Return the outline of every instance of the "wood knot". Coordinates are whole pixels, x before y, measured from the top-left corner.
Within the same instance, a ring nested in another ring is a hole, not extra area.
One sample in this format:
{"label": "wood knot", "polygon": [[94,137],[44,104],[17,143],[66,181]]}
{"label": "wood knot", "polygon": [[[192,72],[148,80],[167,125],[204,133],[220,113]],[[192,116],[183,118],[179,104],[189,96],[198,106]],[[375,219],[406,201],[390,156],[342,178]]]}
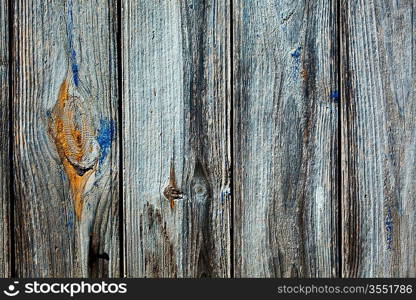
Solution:
{"label": "wood knot", "polygon": [[211,190],[207,176],[203,166],[199,160],[197,160],[195,164],[193,175],[191,182],[192,192],[192,199],[198,202],[203,203],[210,199]]}
{"label": "wood knot", "polygon": [[207,192],[207,188],[206,188],[205,184],[197,183],[194,185],[194,189],[196,196],[206,196]]}
{"label": "wood knot", "polygon": [[80,220],[82,209],[82,195],[84,191],[86,183],[91,175],[93,173],[99,157],[99,146],[95,138],[95,131],[92,125],[90,111],[84,107],[85,105],[80,97],[74,95],[69,93],[69,84],[70,80],[67,76],[62,83],[59,92],[57,101],[52,111],[49,123],[49,133],[53,139],[59,156],[69,181],[70,188],[74,203],[75,212],[78,220]]}
{"label": "wood knot", "polygon": [[174,200],[178,199],[182,199],[182,195],[183,196],[181,191],[175,187],[174,186],[168,185],[164,190],[163,194],[167,200],[168,199],[170,201],[170,205],[173,210],[174,207]]}

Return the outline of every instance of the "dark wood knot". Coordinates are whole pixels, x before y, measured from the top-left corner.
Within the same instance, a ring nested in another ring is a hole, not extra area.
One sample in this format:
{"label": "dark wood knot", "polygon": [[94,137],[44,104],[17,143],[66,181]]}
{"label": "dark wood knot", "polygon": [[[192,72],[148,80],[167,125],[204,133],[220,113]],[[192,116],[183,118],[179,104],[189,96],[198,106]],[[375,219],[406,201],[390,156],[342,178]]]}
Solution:
{"label": "dark wood knot", "polygon": [[174,165],[173,160],[172,160],[170,164],[169,178],[168,179],[167,185],[163,192],[164,197],[170,201],[170,206],[172,210],[174,207],[174,200],[177,199],[182,199],[183,195],[181,191],[177,188],[177,185],[175,175]]}

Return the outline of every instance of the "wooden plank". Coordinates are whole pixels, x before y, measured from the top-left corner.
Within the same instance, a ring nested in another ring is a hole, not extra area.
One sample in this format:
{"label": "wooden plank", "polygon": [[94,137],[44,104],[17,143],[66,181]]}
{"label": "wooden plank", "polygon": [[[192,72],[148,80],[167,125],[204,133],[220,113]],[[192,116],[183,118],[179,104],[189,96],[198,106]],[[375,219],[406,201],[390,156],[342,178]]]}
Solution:
{"label": "wooden plank", "polygon": [[9,111],[9,44],[8,2],[3,0],[0,4],[0,277],[9,277],[11,272],[10,267],[10,238],[9,231],[10,187],[10,173],[9,132],[10,128]]}
{"label": "wooden plank", "polygon": [[207,0],[182,1],[172,0],[160,1],[124,0],[122,4],[123,94],[123,137],[125,252],[126,277],[230,277],[230,155],[229,130],[230,126],[229,83],[229,27],[230,19],[228,1]]}
{"label": "wooden plank", "polygon": [[233,132],[234,194],[234,272],[236,277],[331,277],[338,276],[338,161],[338,136],[337,13],[336,1],[259,1],[251,2],[236,0],[234,4],[234,42],[234,128]]}
{"label": "wooden plank", "polygon": [[411,0],[397,1],[372,0],[374,1],[343,1],[342,8],[343,39],[342,48],[343,66],[342,109],[342,124],[344,124],[342,135],[342,164],[343,250],[343,277],[416,277],[416,214],[416,165],[416,59],[414,51],[416,44],[416,35],[415,2]]}
{"label": "wooden plank", "polygon": [[17,277],[68,277],[83,276],[102,277],[119,275],[118,168],[117,106],[116,29],[117,12],[116,1],[80,0],[52,1],[19,0],[14,2],[14,66],[13,123],[16,202],[15,209],[16,267]]}

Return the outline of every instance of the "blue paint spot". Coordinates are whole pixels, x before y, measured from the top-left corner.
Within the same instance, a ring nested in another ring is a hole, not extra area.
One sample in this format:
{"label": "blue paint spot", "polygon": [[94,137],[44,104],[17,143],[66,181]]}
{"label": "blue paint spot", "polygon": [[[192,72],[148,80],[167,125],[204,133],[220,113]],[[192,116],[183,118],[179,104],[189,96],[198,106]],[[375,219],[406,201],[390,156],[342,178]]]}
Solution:
{"label": "blue paint spot", "polygon": [[301,53],[302,47],[299,46],[298,48],[291,52],[291,55],[294,60],[294,63],[292,69],[292,78],[295,80],[299,79],[300,67],[301,61],[300,56],[301,58]]}
{"label": "blue paint spot", "polygon": [[393,221],[392,217],[391,208],[388,208],[387,216],[386,217],[385,221],[386,239],[387,245],[387,249],[390,250],[392,249],[392,244],[393,226]]}
{"label": "blue paint spot", "polygon": [[113,139],[114,131],[114,125],[113,121],[110,121],[105,119],[101,119],[100,122],[100,127],[98,131],[97,141],[99,144],[101,150],[101,154],[99,160],[99,166],[100,168],[107,155]]}
{"label": "blue paint spot", "polygon": [[231,194],[230,189],[229,187],[227,188],[221,192],[221,196],[220,194],[221,199],[221,203],[224,203],[225,196],[226,197]]}
{"label": "blue paint spot", "polygon": [[67,222],[66,227],[67,228],[72,228],[73,226],[73,221],[71,220]]}
{"label": "blue paint spot", "polygon": [[330,94],[330,98],[335,101],[337,101],[339,98],[339,92],[336,90],[332,91]]}
{"label": "blue paint spot", "polygon": [[302,47],[298,47],[296,50],[291,53],[291,56],[296,59],[300,57],[301,55],[301,51]]}
{"label": "blue paint spot", "polygon": [[71,51],[71,59],[76,60],[76,52],[73,48]]}
{"label": "blue paint spot", "polygon": [[67,223],[66,224],[66,228],[72,228],[74,224],[73,221],[73,213],[71,212],[69,212],[69,219]]}

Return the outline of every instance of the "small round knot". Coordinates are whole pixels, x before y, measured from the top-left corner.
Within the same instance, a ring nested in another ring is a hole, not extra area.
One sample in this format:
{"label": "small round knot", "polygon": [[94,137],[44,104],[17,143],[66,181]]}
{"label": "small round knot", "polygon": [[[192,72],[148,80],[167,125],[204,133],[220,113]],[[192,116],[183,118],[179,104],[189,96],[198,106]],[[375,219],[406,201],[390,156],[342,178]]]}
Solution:
{"label": "small round knot", "polygon": [[207,192],[207,190],[205,186],[201,184],[197,184],[194,186],[194,190],[197,196],[205,196]]}

